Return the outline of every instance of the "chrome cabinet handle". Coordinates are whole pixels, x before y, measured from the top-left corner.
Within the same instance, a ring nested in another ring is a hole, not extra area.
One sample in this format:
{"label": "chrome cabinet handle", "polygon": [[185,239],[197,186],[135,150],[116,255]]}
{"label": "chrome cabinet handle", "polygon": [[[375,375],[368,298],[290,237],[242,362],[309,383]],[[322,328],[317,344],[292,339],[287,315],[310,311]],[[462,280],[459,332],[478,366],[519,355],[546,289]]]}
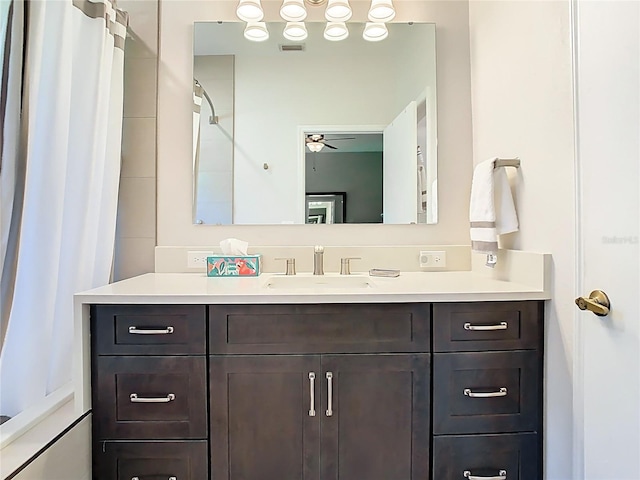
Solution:
{"label": "chrome cabinet handle", "polygon": [[327,417],[331,417],[333,415],[332,404],[332,382],[333,374],[332,372],[328,372],[326,373],[327,385],[327,395],[328,395],[326,415]]}
{"label": "chrome cabinet handle", "polygon": [[159,335],[172,334],[174,331],[174,326],[169,326],[164,329],[140,329],[135,326],[130,326],[128,330],[130,334],[149,335]]}
{"label": "chrome cabinet handle", "polygon": [[470,480],[506,480],[507,478],[507,474],[506,470],[500,470],[498,476],[478,476],[472,475],[470,471],[466,470],[463,473],[464,477]]}
{"label": "chrome cabinet handle", "polygon": [[130,401],[133,403],[168,403],[172,401],[176,398],[175,394],[169,393],[166,397],[152,398],[137,397],[139,395],[133,392],[130,396]]}
{"label": "chrome cabinet handle", "polygon": [[496,392],[488,392],[484,393],[474,392],[471,389],[467,388],[463,391],[464,395],[473,398],[484,398],[499,397],[503,397],[507,395],[507,387],[502,387]]}
{"label": "chrome cabinet handle", "polygon": [[315,407],[315,393],[314,389],[315,373],[313,372],[309,372],[308,377],[309,377],[310,387],[310,403],[309,416],[313,418],[316,414]]}
{"label": "chrome cabinet handle", "polygon": [[501,322],[497,325],[474,325],[468,322],[464,324],[464,329],[470,331],[484,331],[503,330],[507,330],[508,326],[507,322]]}
{"label": "chrome cabinet handle", "polygon": [[[167,478],[169,479],[167,480],[177,480],[177,477],[175,476],[171,476]],[[136,476],[135,476],[130,479],[132,480],[141,480],[140,477]]]}
{"label": "chrome cabinet handle", "polygon": [[[167,480],[177,480],[177,477],[175,476],[171,476],[167,478],[169,479]],[[140,477],[136,476],[135,476],[130,479],[132,480],[141,480]]]}

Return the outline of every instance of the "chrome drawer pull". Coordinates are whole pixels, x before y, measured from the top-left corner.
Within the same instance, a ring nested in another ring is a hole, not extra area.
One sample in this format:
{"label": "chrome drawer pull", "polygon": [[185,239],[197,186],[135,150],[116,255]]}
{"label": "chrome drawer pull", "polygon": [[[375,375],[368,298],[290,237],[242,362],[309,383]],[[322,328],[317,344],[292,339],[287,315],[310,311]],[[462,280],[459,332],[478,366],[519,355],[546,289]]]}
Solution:
{"label": "chrome drawer pull", "polygon": [[500,470],[498,476],[478,476],[472,475],[470,471],[466,470],[465,470],[463,474],[465,478],[466,478],[470,480],[506,480],[507,478],[507,474],[506,470]]}
{"label": "chrome drawer pull", "polygon": [[309,377],[310,385],[310,403],[309,416],[313,418],[316,414],[314,402],[315,400],[314,389],[315,373],[313,372],[309,372],[308,377]]}
{"label": "chrome drawer pull", "polygon": [[503,397],[507,395],[507,387],[501,387],[498,392],[485,392],[487,393],[473,392],[471,389],[467,388],[463,391],[464,395],[473,398],[484,398],[499,397]]}
{"label": "chrome drawer pull", "polygon": [[169,393],[166,397],[152,398],[143,398],[137,396],[139,395],[133,392],[130,396],[130,401],[133,403],[168,403],[172,401],[176,398],[175,394]]}
{"label": "chrome drawer pull", "polygon": [[508,326],[507,322],[501,322],[497,325],[474,325],[468,322],[464,324],[464,329],[470,331],[486,331],[503,330],[507,330]]}
{"label": "chrome drawer pull", "polygon": [[140,329],[135,326],[130,326],[128,330],[130,334],[151,335],[159,335],[172,334],[174,331],[174,326],[169,326],[164,329]]}
{"label": "chrome drawer pull", "polygon": [[[168,480],[177,480],[177,477],[175,476],[172,476],[168,477]],[[131,480],[141,480],[140,477],[134,476],[136,477],[132,477]]]}
{"label": "chrome drawer pull", "polygon": [[[177,480],[177,477],[175,476],[172,476],[168,477],[168,480]],[[131,480],[141,480],[140,477],[134,476],[136,477],[132,477]]]}
{"label": "chrome drawer pull", "polygon": [[326,416],[330,418],[333,414],[332,405],[332,380],[333,376],[332,372],[328,372],[326,373],[327,385],[327,392],[328,397],[327,404]]}

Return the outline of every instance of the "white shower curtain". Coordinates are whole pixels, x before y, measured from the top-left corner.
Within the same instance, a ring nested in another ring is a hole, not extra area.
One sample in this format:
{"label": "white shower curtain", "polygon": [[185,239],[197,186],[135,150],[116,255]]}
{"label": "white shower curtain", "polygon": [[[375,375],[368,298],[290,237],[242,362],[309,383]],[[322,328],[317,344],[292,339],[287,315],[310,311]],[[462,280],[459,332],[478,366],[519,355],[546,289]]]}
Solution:
{"label": "white shower curtain", "polygon": [[[13,1],[0,3],[0,40],[2,52],[2,73],[0,89],[0,124],[1,128],[0,163],[0,273],[2,280],[0,280],[0,346],[2,345],[9,313],[7,299],[11,294],[13,286],[14,265],[16,238],[10,238],[10,233],[16,195],[21,194],[23,169],[19,160],[21,115],[21,99],[23,54],[23,39],[24,5],[22,1]],[[8,254],[9,260],[5,263]]]}
{"label": "white shower curtain", "polygon": [[123,90],[124,41],[127,21],[126,14],[115,11],[110,0],[43,0],[29,2],[23,108],[24,161],[26,166],[23,206],[19,222],[18,241],[17,264],[8,327],[0,358],[0,414],[14,415],[70,381],[73,345],[73,293],[109,282],[113,254],[120,161]]}

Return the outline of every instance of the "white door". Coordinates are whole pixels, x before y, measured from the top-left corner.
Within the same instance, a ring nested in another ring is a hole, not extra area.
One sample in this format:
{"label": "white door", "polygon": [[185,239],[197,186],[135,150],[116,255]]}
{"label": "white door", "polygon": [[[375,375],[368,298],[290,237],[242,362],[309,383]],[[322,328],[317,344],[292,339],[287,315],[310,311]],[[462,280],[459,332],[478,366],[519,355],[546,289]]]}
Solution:
{"label": "white door", "polygon": [[417,203],[418,199],[417,174],[417,103],[413,101],[383,130],[383,223],[392,224],[405,224],[417,222]]}
{"label": "white door", "polygon": [[578,215],[580,255],[577,275],[579,295],[587,295],[594,289],[603,290],[609,297],[612,307],[609,316],[599,317],[588,311],[577,312],[575,377],[576,437],[575,478],[594,480],[636,480],[640,478],[640,389],[639,236],[640,91],[639,60],[640,3],[635,1],[577,1],[576,12],[578,170],[581,201]]}

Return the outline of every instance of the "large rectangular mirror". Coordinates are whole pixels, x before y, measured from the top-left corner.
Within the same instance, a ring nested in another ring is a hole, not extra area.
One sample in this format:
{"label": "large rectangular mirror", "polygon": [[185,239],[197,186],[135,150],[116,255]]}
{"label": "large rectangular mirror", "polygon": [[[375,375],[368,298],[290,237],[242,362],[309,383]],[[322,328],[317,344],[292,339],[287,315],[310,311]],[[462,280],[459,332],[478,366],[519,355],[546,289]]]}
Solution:
{"label": "large rectangular mirror", "polygon": [[[361,38],[364,24],[348,23],[349,38],[336,42],[323,39],[323,23],[307,23],[308,37],[299,43],[286,40],[282,34],[284,23],[268,23],[269,39],[262,42],[251,42],[243,37],[244,24],[237,22],[194,24],[193,219],[198,224],[409,223],[437,223],[437,135],[436,112],[435,24],[387,24],[389,35],[383,41],[369,42]],[[319,195],[329,195],[333,206],[338,200],[341,214],[329,216],[318,212]]]}

